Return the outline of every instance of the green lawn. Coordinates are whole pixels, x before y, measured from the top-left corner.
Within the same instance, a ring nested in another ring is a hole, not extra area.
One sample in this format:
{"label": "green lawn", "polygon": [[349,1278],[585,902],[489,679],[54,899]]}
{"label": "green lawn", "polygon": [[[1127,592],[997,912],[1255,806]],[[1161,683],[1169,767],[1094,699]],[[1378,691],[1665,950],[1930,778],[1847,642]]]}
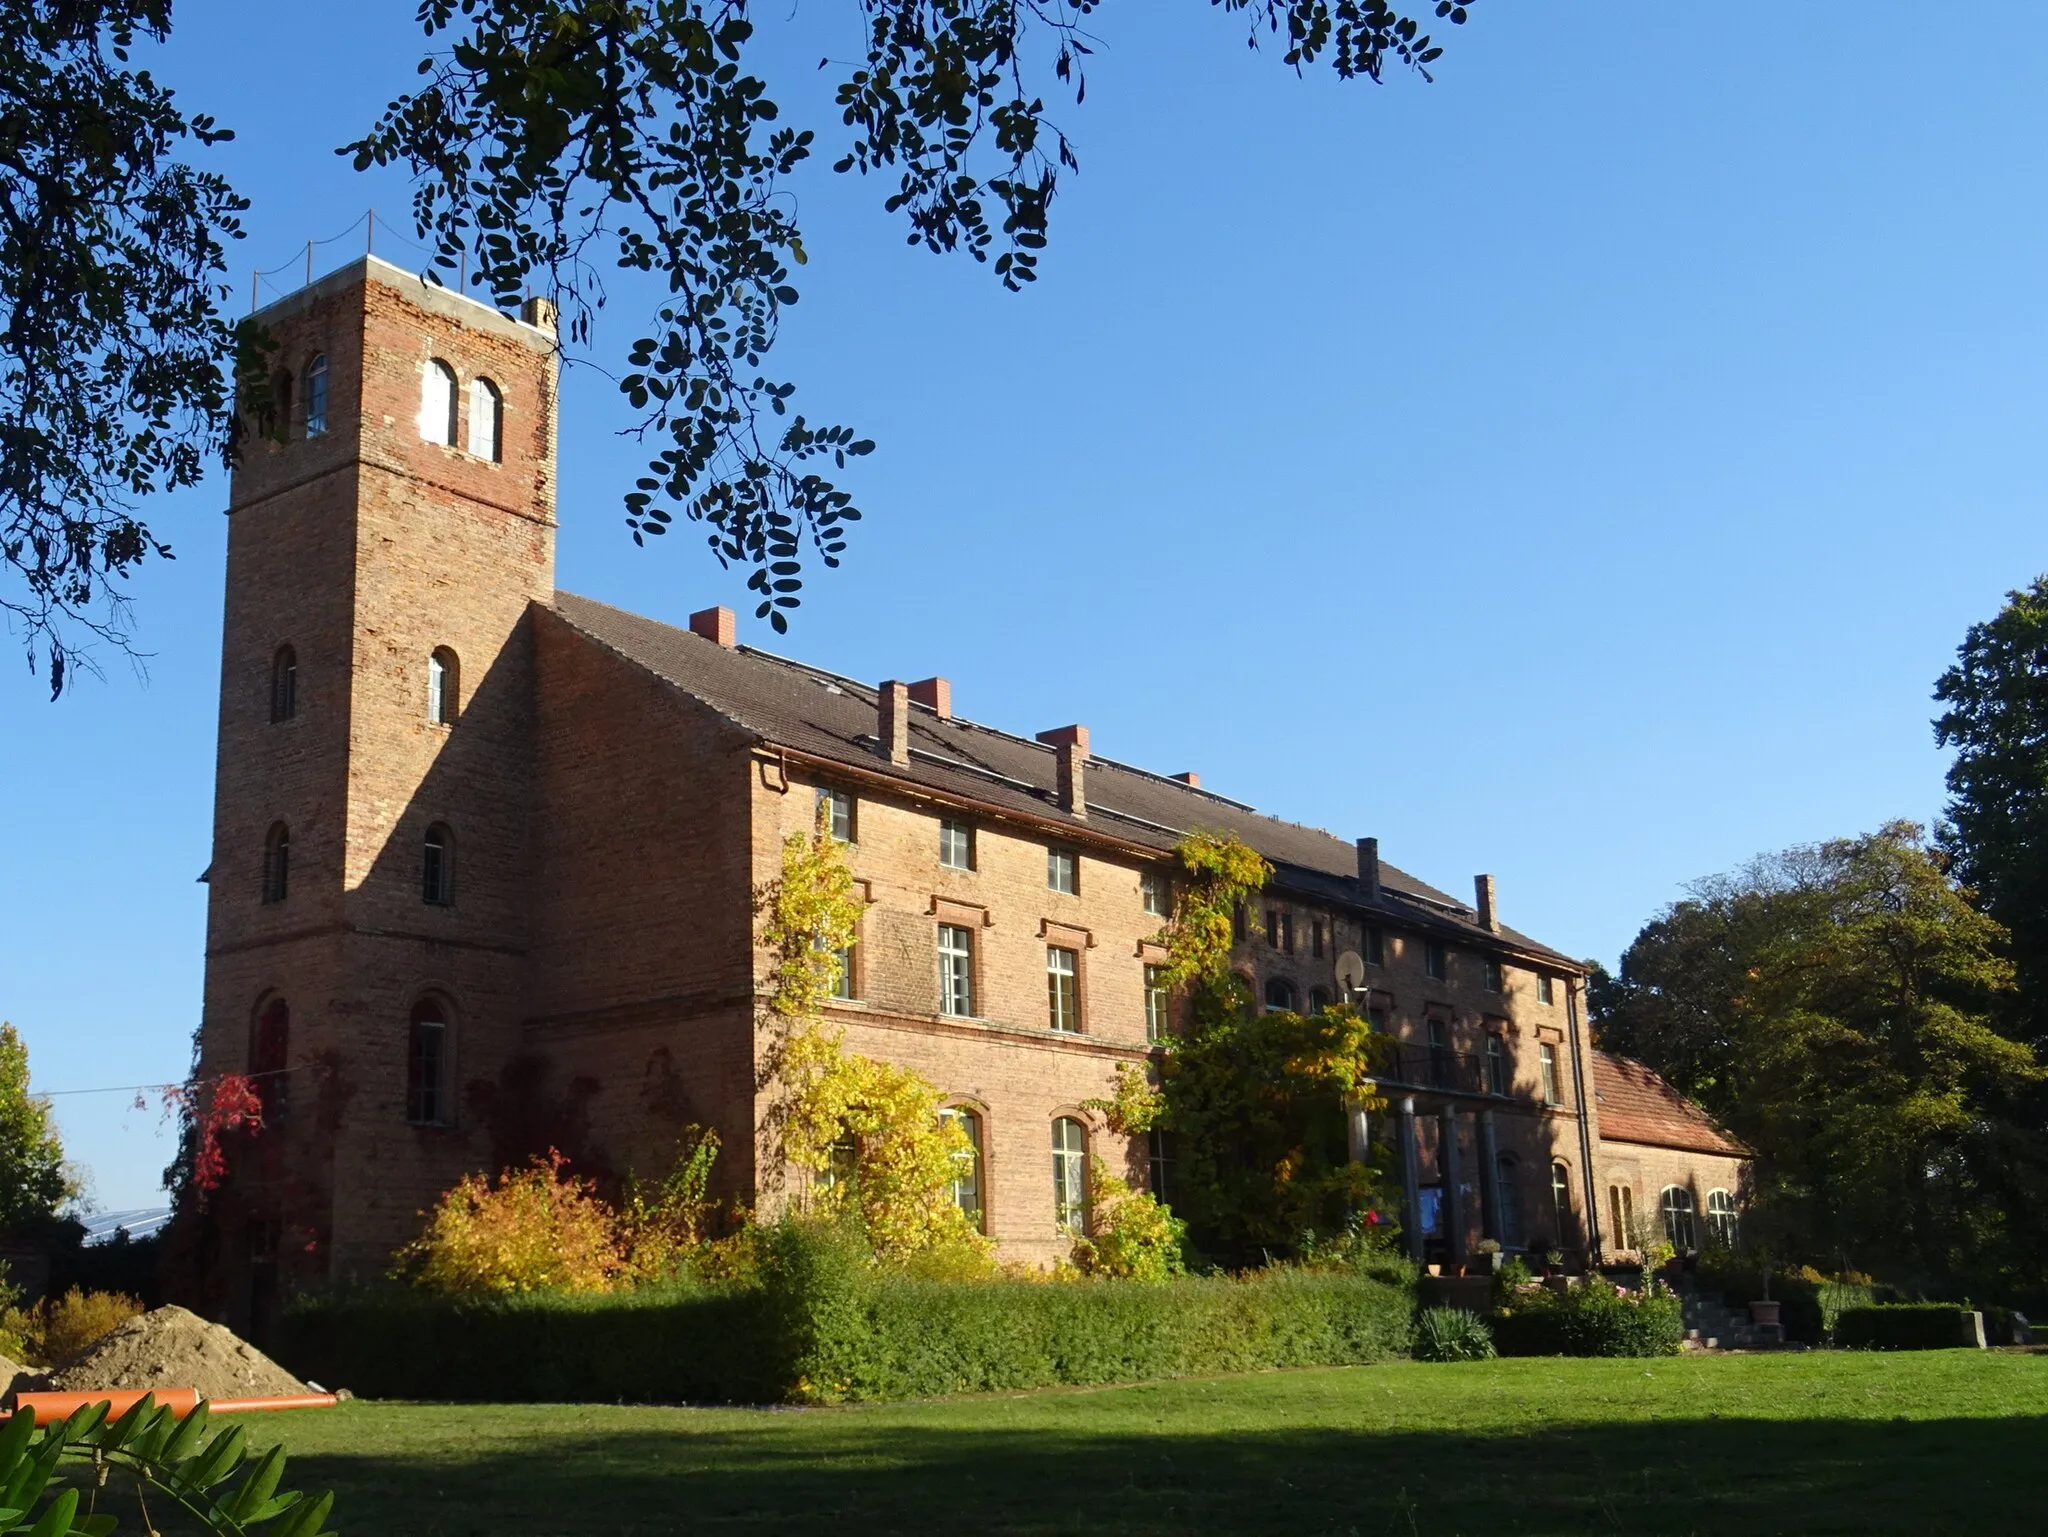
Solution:
{"label": "green lawn", "polygon": [[2039,1500],[2048,1446],[2048,1356],[1953,1351],[1909,1355],[1801,1354],[1634,1360],[1518,1360],[1454,1366],[1388,1365],[822,1411],[370,1404],[251,1420],[259,1441],[281,1437],[294,1451],[292,1486],[337,1488],[336,1526],[344,1533],[434,1537],[702,1533],[1397,1533],[1583,1532],[1698,1533],[2039,1532],[2047,1522]]}

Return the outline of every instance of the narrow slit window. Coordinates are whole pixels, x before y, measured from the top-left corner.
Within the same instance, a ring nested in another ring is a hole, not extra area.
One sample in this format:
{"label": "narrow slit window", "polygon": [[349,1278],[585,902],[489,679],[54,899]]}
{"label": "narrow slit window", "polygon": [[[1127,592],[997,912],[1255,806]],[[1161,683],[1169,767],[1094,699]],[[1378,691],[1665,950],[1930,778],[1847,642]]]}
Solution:
{"label": "narrow slit window", "polygon": [[1545,1105],[1553,1106],[1561,1104],[1559,1069],[1556,1047],[1550,1043],[1543,1043],[1540,1048],[1541,1085]]}
{"label": "narrow slit window", "polygon": [[430,656],[428,664],[428,719],[431,724],[446,725],[453,723],[459,711],[459,662],[455,652],[446,646],[435,650]]}
{"label": "narrow slit window", "polygon": [[270,717],[272,723],[280,723],[294,719],[296,711],[296,677],[297,669],[295,648],[287,644],[279,648],[274,657],[271,684]]}
{"label": "narrow slit window", "polygon": [[279,821],[271,827],[265,841],[263,868],[262,899],[265,903],[277,903],[285,900],[289,890],[290,837],[287,825]]}
{"label": "narrow slit window", "polygon": [[308,438],[323,435],[327,430],[328,396],[328,362],[324,355],[317,355],[307,366],[304,383],[304,431]]}
{"label": "narrow slit window", "polygon": [[250,1057],[250,1074],[266,1118],[275,1118],[285,1110],[289,1097],[288,1070],[290,1018],[288,1005],[283,999],[275,999],[258,1015],[253,1035]]}
{"label": "narrow slit window", "polygon": [[423,899],[428,905],[449,906],[453,904],[454,884],[454,848],[452,834],[446,825],[435,823],[426,833],[423,850]]}

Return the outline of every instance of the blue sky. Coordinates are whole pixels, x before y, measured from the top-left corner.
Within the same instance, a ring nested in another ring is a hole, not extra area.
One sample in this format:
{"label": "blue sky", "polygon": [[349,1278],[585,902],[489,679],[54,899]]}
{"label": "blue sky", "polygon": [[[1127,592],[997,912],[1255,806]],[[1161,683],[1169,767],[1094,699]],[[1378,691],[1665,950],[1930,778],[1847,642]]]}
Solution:
{"label": "blue sky", "polygon": [[[1967,626],[2045,568],[2048,203],[2042,196],[2048,10],[1980,4],[1932,40],[1925,7],[1871,3],[1530,7],[1481,0],[1427,84],[1294,80],[1271,53],[1247,56],[1238,20],[1197,5],[1106,5],[1086,105],[1059,109],[1084,166],[1062,186],[1043,282],[1007,295],[984,268],[907,249],[880,185],[811,168],[793,188],[812,259],[777,357],[814,419],[847,419],[880,444],[853,481],[868,512],[843,571],[818,576],[788,638],[742,619],[741,637],[859,677],[949,675],[959,712],[1023,732],[1081,720],[1102,753],[1203,781],[1282,817],[1381,839],[1385,858],[1457,894],[1494,872],[1507,920],[1570,952],[1611,961],[1682,884],[1764,850],[1940,812],[1944,759],[1931,741],[1929,691]],[[26,1033],[38,1087],[59,1092],[181,1077],[199,1010],[225,519],[220,482],[154,508],[179,557],[134,582],[147,681],[116,661],[53,707],[23,671],[0,683],[0,1012]],[[186,1],[159,73],[241,135],[218,160],[255,204],[234,268],[276,267],[372,206],[402,219],[405,183],[356,173],[331,153],[407,83],[418,40],[408,0],[329,6]],[[668,619],[745,594],[687,534],[644,552],[625,538],[618,501],[639,467],[609,383],[585,368],[568,376],[562,437],[561,585]],[[68,1146],[107,1208],[152,1202],[169,1146],[156,1115],[105,1093],[57,1099]],[[820,54],[851,55],[850,9],[815,2],[759,15],[787,108],[833,141]],[[621,289],[599,347],[624,341],[637,295]]]}

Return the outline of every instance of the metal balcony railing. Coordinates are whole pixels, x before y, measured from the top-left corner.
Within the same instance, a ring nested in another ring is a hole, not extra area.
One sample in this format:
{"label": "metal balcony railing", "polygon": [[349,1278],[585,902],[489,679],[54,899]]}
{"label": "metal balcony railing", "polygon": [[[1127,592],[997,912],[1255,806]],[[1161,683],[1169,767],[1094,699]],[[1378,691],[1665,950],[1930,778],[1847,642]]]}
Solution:
{"label": "metal balcony railing", "polygon": [[1420,1044],[1386,1042],[1375,1057],[1375,1075],[1382,1084],[1476,1095],[1505,1095],[1510,1085],[1504,1080],[1497,1084],[1488,1082],[1487,1063],[1483,1056]]}

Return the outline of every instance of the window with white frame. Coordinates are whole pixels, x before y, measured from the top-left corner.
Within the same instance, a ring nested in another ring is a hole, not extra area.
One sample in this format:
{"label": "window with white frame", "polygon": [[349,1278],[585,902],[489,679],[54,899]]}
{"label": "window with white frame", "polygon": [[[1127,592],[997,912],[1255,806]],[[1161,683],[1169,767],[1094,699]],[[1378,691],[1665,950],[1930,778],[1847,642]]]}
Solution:
{"label": "window with white frame", "polygon": [[429,361],[422,375],[422,393],[418,427],[423,441],[454,447],[457,441],[458,405],[458,386],[456,374],[450,365],[438,359]]}
{"label": "window with white frame", "polygon": [[1169,991],[1164,979],[1166,968],[1161,965],[1146,965],[1143,970],[1143,977],[1147,1041],[1157,1043],[1168,1040],[1171,1033],[1169,1006]]}
{"label": "window with white frame", "polygon": [[1616,1248],[1633,1252],[1638,1245],[1632,1187],[1622,1184],[1610,1185],[1610,1212]]}
{"label": "window with white frame", "polygon": [[1076,1234],[1085,1233],[1087,1216],[1086,1171],[1087,1148],[1085,1127],[1077,1119],[1062,1116],[1052,1122],[1052,1166],[1056,1223],[1062,1232]]}
{"label": "window with white frame", "polygon": [[950,1197],[978,1232],[985,1228],[982,1191],[983,1126],[980,1114],[970,1107],[956,1106],[942,1109],[940,1113],[942,1123],[958,1128],[967,1145],[964,1149],[956,1149],[953,1155],[955,1172],[950,1185]]}
{"label": "window with white frame", "polygon": [[1546,1006],[1554,1003],[1554,980],[1549,974],[1539,974],[1537,980],[1538,1002]]}
{"label": "window with white frame", "polygon": [[1570,1193],[1570,1171],[1562,1161],[1553,1161],[1551,1168],[1551,1195],[1553,1215],[1556,1226],[1556,1243],[1561,1247],[1567,1242],[1573,1226],[1573,1210]]}
{"label": "window with white frame", "polygon": [[964,926],[941,924],[938,929],[939,1006],[942,1014],[966,1017],[974,1014],[972,966],[972,932]]}
{"label": "window with white frame", "polygon": [[1548,1042],[1540,1044],[1541,1087],[1545,1104],[1554,1106],[1562,1103],[1556,1046]]}
{"label": "window with white frame", "polygon": [[503,399],[498,387],[489,379],[477,376],[472,382],[470,390],[469,452],[475,457],[498,463],[502,456]]}
{"label": "window with white frame", "polygon": [[1682,1186],[1666,1186],[1661,1195],[1660,1206],[1666,1240],[1680,1255],[1697,1251],[1694,1199],[1690,1190]]}
{"label": "window with white frame", "polygon": [[1064,947],[1047,946],[1046,961],[1050,1029],[1071,1033],[1079,1031],[1078,1002],[1078,952]]}
{"label": "window with white frame", "polygon": [[1166,917],[1171,916],[1171,882],[1166,872],[1159,870],[1145,870],[1140,873],[1141,902],[1144,913],[1151,916]]}
{"label": "window with white frame", "polygon": [[1077,856],[1072,850],[1050,847],[1047,851],[1047,885],[1050,890],[1070,894],[1078,894]]}
{"label": "window with white frame", "polygon": [[1495,959],[1489,958],[1484,963],[1483,982],[1487,992],[1500,993],[1505,991],[1505,969],[1502,963]]}
{"label": "window with white frame", "polygon": [[947,818],[939,822],[939,862],[942,867],[961,870],[973,870],[975,866],[973,829],[970,824],[957,819]]}
{"label": "window with white frame", "polygon": [[821,810],[821,818],[830,836],[836,841],[850,844],[856,841],[856,819],[854,798],[849,791],[820,787],[817,792],[817,803]]}
{"label": "window with white frame", "polygon": [[1718,1248],[1732,1249],[1736,1246],[1738,1234],[1738,1213],[1733,1195],[1727,1189],[1715,1189],[1708,1192],[1706,1207],[1706,1222],[1710,1242]]}

